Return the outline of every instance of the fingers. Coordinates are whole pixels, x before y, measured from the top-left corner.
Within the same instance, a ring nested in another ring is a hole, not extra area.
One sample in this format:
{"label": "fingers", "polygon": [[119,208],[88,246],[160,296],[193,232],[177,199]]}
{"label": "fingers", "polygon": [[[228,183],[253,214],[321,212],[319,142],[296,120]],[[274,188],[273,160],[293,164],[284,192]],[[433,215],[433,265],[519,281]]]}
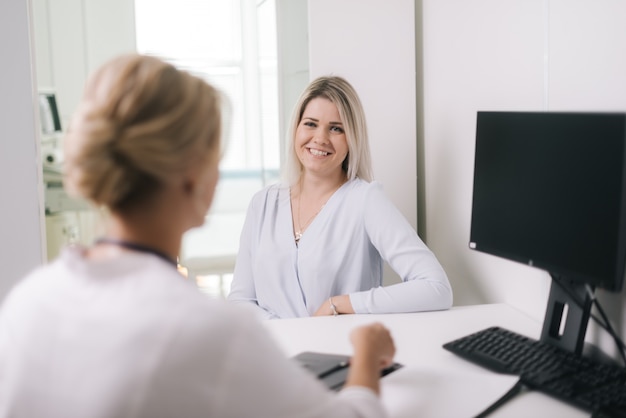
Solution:
{"label": "fingers", "polygon": [[354,329],[351,334],[351,341],[355,350],[355,356],[364,356],[379,364],[380,369],[390,366],[393,362],[396,350],[394,342],[390,332],[385,326],[380,323],[374,323],[369,325],[359,327]]}
{"label": "fingers", "polygon": [[346,382],[346,386],[363,386],[371,388],[375,393],[379,393],[380,378],[381,376],[380,370],[391,365],[395,354],[395,346],[391,334],[387,328],[379,323],[374,323],[369,325],[359,327],[354,329],[350,335],[350,339],[354,347],[354,354],[351,360],[351,365],[348,377]]}

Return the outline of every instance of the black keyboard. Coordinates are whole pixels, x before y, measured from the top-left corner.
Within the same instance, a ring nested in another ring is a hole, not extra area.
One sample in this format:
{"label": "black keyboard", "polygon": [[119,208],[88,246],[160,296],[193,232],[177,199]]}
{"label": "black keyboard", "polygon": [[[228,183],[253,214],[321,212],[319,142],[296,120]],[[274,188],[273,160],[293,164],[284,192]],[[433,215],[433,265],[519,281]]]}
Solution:
{"label": "black keyboard", "polygon": [[496,372],[520,376],[521,382],[528,388],[540,391],[590,412],[605,411],[626,411],[626,368],[590,359],[559,348],[547,343],[541,342],[499,327],[491,327],[447,343],[442,346],[460,357]]}

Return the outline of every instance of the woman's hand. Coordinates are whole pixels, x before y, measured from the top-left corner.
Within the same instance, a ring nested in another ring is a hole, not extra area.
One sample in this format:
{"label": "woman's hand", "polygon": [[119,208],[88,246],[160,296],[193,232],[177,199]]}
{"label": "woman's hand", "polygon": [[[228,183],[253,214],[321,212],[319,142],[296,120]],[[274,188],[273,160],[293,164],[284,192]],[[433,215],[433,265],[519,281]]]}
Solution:
{"label": "woman's hand", "polygon": [[375,323],[370,325],[357,328],[352,331],[350,338],[354,348],[354,354],[351,360],[349,374],[346,382],[346,386],[362,386],[369,387],[377,393],[379,393],[379,389],[380,373],[382,369],[392,365],[395,354],[395,346],[389,330],[380,323]]}
{"label": "woman's hand", "polygon": [[[335,311],[339,314],[353,314],[354,312],[352,305],[350,301],[349,295],[337,295],[339,296],[334,296],[326,300],[318,309],[313,316],[325,316],[334,315]],[[331,301],[335,308],[334,311],[331,305]]]}

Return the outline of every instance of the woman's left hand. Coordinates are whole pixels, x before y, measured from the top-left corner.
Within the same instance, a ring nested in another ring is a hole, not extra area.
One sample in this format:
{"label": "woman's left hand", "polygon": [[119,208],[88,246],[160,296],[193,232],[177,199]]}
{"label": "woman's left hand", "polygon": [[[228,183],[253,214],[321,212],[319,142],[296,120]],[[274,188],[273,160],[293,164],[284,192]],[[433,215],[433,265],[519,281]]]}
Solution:
{"label": "woman's left hand", "polygon": [[[334,315],[335,310],[339,314],[353,314],[354,312],[350,300],[349,295],[337,295],[339,296],[334,296],[328,299],[321,305],[313,316],[330,316]],[[331,299],[334,306],[336,307],[334,311],[331,305]]]}

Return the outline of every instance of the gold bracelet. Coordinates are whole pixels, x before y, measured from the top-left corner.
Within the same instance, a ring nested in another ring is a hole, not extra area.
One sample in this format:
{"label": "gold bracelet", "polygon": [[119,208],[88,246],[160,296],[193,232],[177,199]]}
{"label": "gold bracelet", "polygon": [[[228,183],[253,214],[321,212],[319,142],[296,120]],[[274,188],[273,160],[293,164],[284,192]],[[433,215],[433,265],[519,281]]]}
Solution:
{"label": "gold bracelet", "polygon": [[330,308],[331,306],[333,316],[337,316],[338,314],[338,312],[336,306],[332,301],[332,297],[330,297],[329,300]]}

